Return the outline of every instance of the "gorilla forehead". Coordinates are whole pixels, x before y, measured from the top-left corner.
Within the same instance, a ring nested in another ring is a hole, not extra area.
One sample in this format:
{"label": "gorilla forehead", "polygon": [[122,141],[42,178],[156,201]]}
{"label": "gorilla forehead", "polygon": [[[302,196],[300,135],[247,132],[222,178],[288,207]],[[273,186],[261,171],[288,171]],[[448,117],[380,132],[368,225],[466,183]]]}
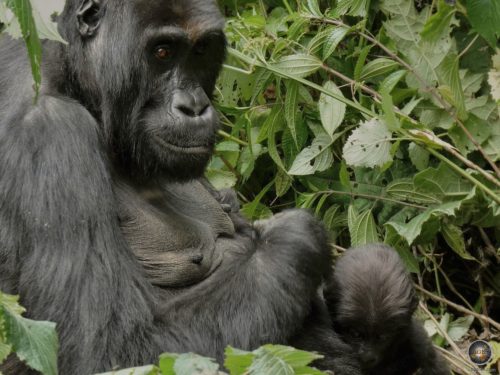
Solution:
{"label": "gorilla forehead", "polygon": [[213,30],[222,30],[224,26],[224,19],[215,1],[209,0],[134,0],[133,3],[138,14],[143,21],[146,22],[148,27],[154,26],[175,25],[183,28],[194,38],[202,32]]}

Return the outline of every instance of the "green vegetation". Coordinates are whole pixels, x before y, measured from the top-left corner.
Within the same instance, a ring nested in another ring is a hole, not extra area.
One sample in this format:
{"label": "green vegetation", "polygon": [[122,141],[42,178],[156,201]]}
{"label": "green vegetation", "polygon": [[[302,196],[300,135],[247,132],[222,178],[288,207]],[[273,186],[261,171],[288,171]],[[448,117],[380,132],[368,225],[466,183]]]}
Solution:
{"label": "green vegetation", "polygon": [[[396,248],[415,277],[416,286],[423,297],[419,314],[434,340],[458,374],[469,374],[474,368],[463,352],[469,342],[480,337],[489,341],[499,334],[500,286],[500,170],[498,163],[500,156],[500,3],[495,0],[422,1],[398,0],[344,0],[332,1],[302,0],[220,0],[227,16],[228,58],[219,82],[216,100],[222,121],[221,139],[206,174],[217,188],[236,187],[246,216],[255,220],[292,206],[311,209],[322,218],[332,235],[332,251],[339,256],[347,247],[381,240]],[[25,39],[33,69],[36,91],[43,80],[39,73],[40,49],[35,23],[42,37],[58,38],[49,21],[42,23],[31,17],[29,0],[0,0],[0,19],[9,33]],[[231,374],[263,374],[277,357],[284,374],[320,373],[305,368],[314,357],[288,348],[268,346],[249,353],[228,349],[226,363]],[[207,375],[219,372],[214,362],[192,355],[166,355],[161,358],[158,367],[135,370],[134,374],[193,374],[192,366]],[[11,349],[36,369],[49,364],[37,359],[40,354],[24,352],[6,327],[13,310],[4,304],[11,298],[0,294],[0,362]],[[495,363],[500,357],[500,346],[494,343]],[[22,22],[8,17],[8,7]]]}

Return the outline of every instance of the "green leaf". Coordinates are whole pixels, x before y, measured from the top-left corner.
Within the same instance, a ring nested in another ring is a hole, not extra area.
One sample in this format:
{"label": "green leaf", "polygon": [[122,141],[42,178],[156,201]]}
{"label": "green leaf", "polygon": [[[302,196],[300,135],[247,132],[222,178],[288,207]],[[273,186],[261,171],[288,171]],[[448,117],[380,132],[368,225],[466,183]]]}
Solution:
{"label": "green leaf", "polygon": [[[481,119],[473,114],[469,114],[468,118],[464,124],[465,126],[479,144],[481,144],[489,138],[493,130],[489,122]],[[467,155],[476,150],[476,147],[460,127],[455,126],[449,131],[449,135],[452,139],[454,144],[460,151],[463,155]]]}
{"label": "green leaf", "polygon": [[12,347],[9,345],[3,342],[2,341],[0,337],[0,364],[2,364],[12,351]]}
{"label": "green leaf", "polygon": [[332,165],[333,161],[333,156],[330,147],[337,138],[333,139],[327,134],[323,133],[316,137],[310,146],[302,150],[297,156],[288,172],[291,175],[309,175],[313,174],[317,171],[324,171]]}
{"label": "green leaf", "polygon": [[[317,354],[295,349],[294,348],[280,345],[266,345],[254,351],[255,358],[249,370],[249,374],[260,375],[270,374],[277,375],[295,375],[295,369],[299,369],[303,374],[305,369],[314,360],[322,358],[322,356]],[[309,372],[314,373],[321,374],[321,372]]]}
{"label": "green leaf", "polygon": [[447,222],[444,222],[442,226],[442,233],[445,240],[452,250],[459,255],[462,259],[471,260],[476,260],[466,249],[463,234],[461,229],[455,225]]}
{"label": "green leaf", "polygon": [[409,151],[409,157],[412,163],[417,169],[417,170],[421,171],[427,168],[429,163],[429,159],[430,155],[428,151],[427,151],[422,147],[414,143],[410,143],[408,151]]}
{"label": "green leaf", "polygon": [[212,359],[207,358],[191,353],[177,355],[178,356],[176,360],[174,366],[175,375],[219,375],[219,365]]}
{"label": "green leaf", "polygon": [[[346,109],[346,104],[334,98],[323,93],[321,93],[318,104],[322,125],[328,135],[333,136],[336,130],[341,124],[344,118]],[[327,81],[323,86],[324,89],[343,97],[341,90],[331,81]]]}
{"label": "green leaf", "polygon": [[450,88],[452,95],[452,100],[449,102],[456,108],[459,119],[467,119],[467,113],[465,107],[465,101],[459,73],[459,68],[458,64],[459,60],[457,54],[448,54],[444,59],[438,69],[440,83],[446,85]]}
{"label": "green leaf", "polygon": [[497,38],[500,37],[500,2],[497,0],[467,0],[466,3],[467,15],[474,29],[489,43],[491,47],[496,48],[497,46]]}
{"label": "green leaf", "polygon": [[[155,366],[149,365],[150,366],[146,366],[126,369],[114,371],[98,374],[96,375],[160,375],[160,370]],[[174,371],[169,373],[161,373],[163,375],[175,375]]]}
{"label": "green leaf", "polygon": [[398,70],[392,73],[383,80],[379,87],[379,91],[381,92],[386,91],[389,95],[395,87],[402,78],[407,74],[407,70]]}
{"label": "green leaf", "polygon": [[255,357],[254,353],[241,350],[233,348],[229,346],[225,350],[225,356],[224,367],[229,371],[231,375],[240,375],[249,374],[247,372],[251,365]]}
{"label": "green leaf", "polygon": [[376,225],[371,210],[364,211],[359,215],[353,205],[350,205],[348,211],[348,225],[351,238],[351,246],[355,246],[379,242]]}
{"label": "green leaf", "polygon": [[42,54],[41,44],[33,16],[31,4],[29,0],[5,0],[5,4],[12,10],[19,22],[23,38],[25,42],[28,51],[28,55],[30,60],[33,78],[34,79],[35,97],[37,99],[41,81],[40,65]]}
{"label": "green leaf", "polygon": [[392,227],[395,231],[407,241],[408,245],[412,245],[419,235],[425,233],[427,237],[433,237],[439,230],[439,219],[443,217],[454,216],[456,211],[460,206],[460,202],[449,202],[438,206],[430,208],[415,217],[407,223],[397,222],[391,221],[385,224]]}
{"label": "green leaf", "polygon": [[325,41],[323,45],[323,61],[327,60],[333,53],[339,44],[346,35],[350,32],[350,28],[340,27],[336,27],[331,30]]}
{"label": "green leaf", "polygon": [[371,61],[362,68],[361,75],[360,79],[364,81],[381,75],[384,75],[398,68],[399,64],[395,61],[391,59],[382,57]]}
{"label": "green leaf", "polygon": [[439,38],[449,27],[452,21],[455,12],[455,8],[446,4],[445,0],[440,0],[438,3],[438,11],[429,18],[425,24],[420,34],[422,38],[432,42],[436,42]]}
{"label": "green leaf", "polygon": [[278,62],[272,65],[273,68],[296,77],[303,78],[308,76],[317,71],[321,67],[322,61],[311,55],[305,54],[296,54],[294,55],[289,55],[284,57]]}
{"label": "green leaf", "polygon": [[337,4],[336,10],[338,14],[343,15],[347,14],[353,16],[365,17],[367,14],[368,0],[339,0]]}
{"label": "green leaf", "polygon": [[388,130],[392,132],[396,131],[402,126],[396,116],[394,109],[394,105],[391,97],[389,92],[385,89],[381,92],[382,98],[382,108],[384,112],[384,122],[387,126]]}
{"label": "green leaf", "polygon": [[287,124],[293,139],[297,146],[297,121],[298,103],[299,83],[290,80],[286,82],[286,86],[287,90],[285,100],[285,116]]}
{"label": "green leaf", "polygon": [[4,309],[4,315],[6,330],[6,339],[8,343],[12,345],[13,350],[21,360],[25,362],[31,368],[39,371],[45,375],[57,375],[57,356],[58,344],[57,335],[55,329],[55,323],[47,322],[39,322],[24,318],[4,307],[0,307]]}
{"label": "green leaf", "polygon": [[345,143],[343,150],[343,155],[348,165],[373,168],[377,166],[382,166],[392,160],[391,152],[391,141],[392,133],[389,131],[384,123],[376,119],[371,120],[363,123],[356,129],[352,133]]}

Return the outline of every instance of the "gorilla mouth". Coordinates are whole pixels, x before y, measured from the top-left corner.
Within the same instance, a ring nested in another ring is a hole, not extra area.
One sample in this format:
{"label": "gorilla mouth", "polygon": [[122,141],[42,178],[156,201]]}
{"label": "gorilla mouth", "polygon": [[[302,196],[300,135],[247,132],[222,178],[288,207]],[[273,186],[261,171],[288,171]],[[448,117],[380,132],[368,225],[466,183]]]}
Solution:
{"label": "gorilla mouth", "polygon": [[156,140],[163,146],[168,149],[174,152],[186,154],[209,154],[212,150],[210,146],[205,145],[183,146],[176,145],[166,141],[160,137],[156,136]]}

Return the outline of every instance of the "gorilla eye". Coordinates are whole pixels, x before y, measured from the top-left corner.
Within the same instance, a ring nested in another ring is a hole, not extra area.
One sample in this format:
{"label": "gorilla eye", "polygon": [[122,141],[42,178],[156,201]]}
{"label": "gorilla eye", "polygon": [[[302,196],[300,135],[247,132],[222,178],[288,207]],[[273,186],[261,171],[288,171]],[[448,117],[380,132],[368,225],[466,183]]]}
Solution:
{"label": "gorilla eye", "polygon": [[155,47],[154,53],[155,57],[159,59],[160,60],[166,60],[171,57],[172,54],[170,49],[169,46],[163,45]]}
{"label": "gorilla eye", "polygon": [[195,54],[199,55],[203,55],[207,52],[208,46],[208,42],[200,42],[195,45],[194,50]]}

